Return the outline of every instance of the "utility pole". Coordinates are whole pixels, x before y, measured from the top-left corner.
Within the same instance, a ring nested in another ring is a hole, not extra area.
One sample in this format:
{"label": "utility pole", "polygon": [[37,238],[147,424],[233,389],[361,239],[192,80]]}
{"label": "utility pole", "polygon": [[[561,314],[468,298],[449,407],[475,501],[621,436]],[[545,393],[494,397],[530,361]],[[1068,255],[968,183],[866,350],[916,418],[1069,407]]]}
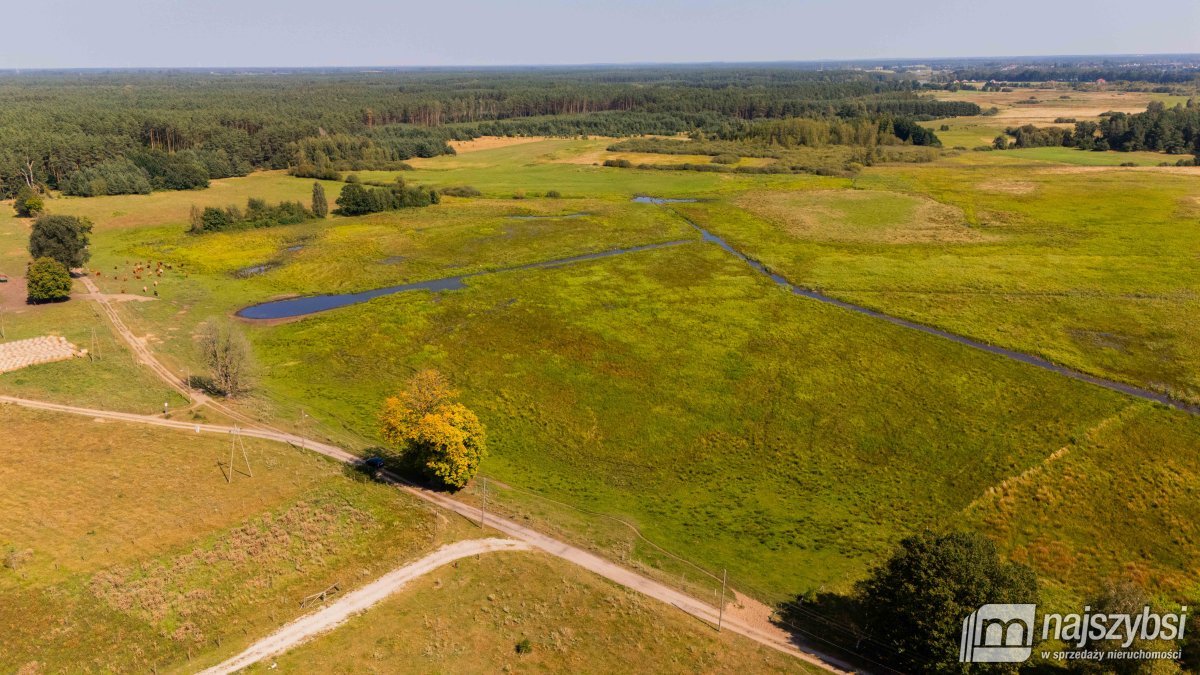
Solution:
{"label": "utility pole", "polygon": [[721,632],[723,621],[723,613],[725,602],[725,596],[727,576],[727,570],[723,569],[721,595],[719,609],[718,628],[718,632]]}
{"label": "utility pole", "polygon": [[482,501],[480,523],[480,527],[483,528],[486,515],[487,497],[487,480],[485,476],[482,480]]}

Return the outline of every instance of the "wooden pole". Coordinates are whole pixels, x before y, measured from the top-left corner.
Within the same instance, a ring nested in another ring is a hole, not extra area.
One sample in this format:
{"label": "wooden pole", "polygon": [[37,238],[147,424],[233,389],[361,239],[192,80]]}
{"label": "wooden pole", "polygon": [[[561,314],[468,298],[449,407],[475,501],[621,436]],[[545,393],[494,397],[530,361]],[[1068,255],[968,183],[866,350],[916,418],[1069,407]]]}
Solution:
{"label": "wooden pole", "polygon": [[725,596],[727,576],[727,570],[723,569],[721,595],[719,607],[718,632],[721,632],[723,621],[723,613],[725,602]]}
{"label": "wooden pole", "polygon": [[486,515],[487,497],[487,480],[485,476],[482,480],[482,488],[483,496],[481,510],[480,527],[483,528]]}

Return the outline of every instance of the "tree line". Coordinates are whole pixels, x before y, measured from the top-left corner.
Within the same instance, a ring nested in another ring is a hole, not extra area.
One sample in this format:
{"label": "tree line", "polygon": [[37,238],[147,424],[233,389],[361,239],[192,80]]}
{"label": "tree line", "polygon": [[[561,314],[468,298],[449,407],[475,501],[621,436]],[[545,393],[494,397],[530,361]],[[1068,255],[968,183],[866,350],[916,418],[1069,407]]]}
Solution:
{"label": "tree line", "polygon": [[1024,126],[1005,129],[1005,134],[996,138],[994,145],[997,149],[1056,146],[1073,147],[1086,150],[1153,151],[1174,154],[1193,154],[1200,158],[1200,106],[1195,99],[1190,99],[1186,105],[1179,105],[1169,108],[1159,101],[1151,102],[1145,112],[1133,114],[1115,112],[1102,116],[1099,122],[1087,121],[1076,122],[1073,128]]}
{"label": "tree line", "polygon": [[437,72],[233,74],[163,73],[34,74],[0,76],[0,197],[11,197],[24,186],[35,190],[58,189],[76,195],[142,193],[149,189],[198,189],[213,179],[242,175],[252,170],[304,167],[300,175],[313,175],[323,154],[329,171],[395,167],[406,159],[450,152],[447,141],[484,135],[605,135],[672,134],[699,129],[725,137],[758,120],[800,117],[853,119],[879,115],[935,117],[978,113],[973,103],[934,101],[913,82],[857,71],[818,71],[781,67],[682,67]]}

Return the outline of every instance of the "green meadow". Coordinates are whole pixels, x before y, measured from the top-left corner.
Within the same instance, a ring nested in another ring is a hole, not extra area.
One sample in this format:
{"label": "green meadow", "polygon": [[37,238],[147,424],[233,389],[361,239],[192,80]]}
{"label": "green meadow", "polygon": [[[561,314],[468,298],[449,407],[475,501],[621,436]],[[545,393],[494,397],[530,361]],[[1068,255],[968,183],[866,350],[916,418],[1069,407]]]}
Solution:
{"label": "green meadow", "polygon": [[1189,170],[1091,170],[1023,165],[997,153],[977,153],[971,163],[960,157],[932,167],[881,167],[855,179],[856,192],[750,192],[729,201],[678,205],[676,209],[721,235],[794,282],[840,298],[989,342],[1039,355],[1084,371],[1161,391],[1185,400],[1200,401],[1200,335],[1194,322],[1200,289],[1200,263],[1194,253],[1200,243],[1200,184]]}
{"label": "green meadow", "polygon": [[[978,528],[1034,567],[1059,594],[1082,595],[1136,551],[1151,587],[1166,592],[1190,591],[1191,529],[1156,534],[1163,521],[1158,507],[1119,509],[1138,495],[1121,493],[1101,511],[1105,476],[1135,476],[1157,485],[1156,456],[1188,473],[1200,425],[1188,416],[957,344],[791,295],[699,236],[684,217],[710,229],[796,283],[887,312],[1192,400],[1200,396],[1200,345],[1196,328],[1198,193],[1194,175],[1179,171],[1104,169],[1010,152],[949,153],[933,163],[870,166],[853,179],[799,175],[761,176],[599,167],[606,141],[558,138],[414,162],[412,172],[362,172],[362,179],[477,187],[483,198],[448,198],[435,207],[196,237],[184,232],[191,204],[241,203],[248,197],[306,199],[312,181],[269,172],[221,182],[220,191],[51,201],[51,210],[89,215],[97,222],[92,261],[105,292],[156,296],[118,309],[172,369],[198,369],[192,336],[198,323],[274,297],[353,291],[476,272],[462,291],[406,293],[278,324],[246,324],[257,362],[255,393],[238,406],[274,424],[323,434],[359,450],[378,443],[376,416],[382,401],[422,367],[446,371],[488,428],[491,451],[482,473],[505,486],[557,501],[562,509],[538,507],[545,527],[568,532],[580,522],[576,508],[621,517],[655,543],[711,570],[729,569],[734,586],[771,602],[812,590],[846,591],[904,535],[920,528]],[[1068,505],[1053,511],[1023,477],[1068,469],[1080,480],[1052,487]],[[677,241],[677,245],[545,269],[509,268],[611,249]],[[152,289],[129,273],[138,260],[172,264]],[[1094,549],[1099,511],[1108,527],[1128,535],[1116,548]],[[634,194],[704,198],[704,202],[663,206],[629,203]],[[1166,498],[1183,514],[1200,504],[1190,490],[1172,482]],[[648,561],[649,545],[635,543],[610,555]],[[1082,562],[1066,566],[1046,541],[1054,536]],[[520,511],[526,505],[497,491],[497,507]],[[53,322],[50,311],[87,305],[76,302],[26,313]],[[13,233],[21,222],[0,219],[0,232]]]}

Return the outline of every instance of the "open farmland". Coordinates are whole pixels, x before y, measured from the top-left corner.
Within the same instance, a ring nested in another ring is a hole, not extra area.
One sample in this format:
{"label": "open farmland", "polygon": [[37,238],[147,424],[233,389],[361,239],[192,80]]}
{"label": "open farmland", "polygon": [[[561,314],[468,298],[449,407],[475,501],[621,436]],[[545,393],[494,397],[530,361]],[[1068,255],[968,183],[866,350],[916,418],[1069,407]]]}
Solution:
{"label": "open farmland", "polygon": [[[881,627],[868,599],[898,553],[920,544],[994,572],[996,601],[1072,612],[1118,587],[1159,607],[1191,602],[1196,594],[1200,400],[1200,189],[1200,111],[1178,74],[1107,90],[1090,79],[1003,91],[960,91],[946,63],[911,83],[900,70],[643,69],[490,75],[472,73],[140,74],[82,74],[78,92],[52,77],[0,79],[0,129],[35,125],[53,103],[56,124],[81,128],[23,169],[0,135],[0,269],[0,353],[25,354],[32,338],[59,351],[0,373],[0,669],[32,672],[217,671],[339,671],[602,670],[808,672],[813,664],[955,671],[957,630],[982,599],[943,579],[904,585],[959,604],[912,610],[936,617],[943,656],[915,658]],[[102,126],[112,152],[91,137]]]}
{"label": "open farmland", "polygon": [[5,431],[5,465],[0,474],[0,540],[5,562],[0,579],[0,620],[5,638],[0,644],[0,662],[5,669],[121,671],[178,668],[207,654],[223,654],[299,611],[298,599],[336,583],[359,583],[457,534],[456,526],[390,490],[347,477],[339,466],[286,445],[248,440],[249,472],[239,455],[231,481],[227,481],[230,439],[172,431],[0,405],[0,423]]}

